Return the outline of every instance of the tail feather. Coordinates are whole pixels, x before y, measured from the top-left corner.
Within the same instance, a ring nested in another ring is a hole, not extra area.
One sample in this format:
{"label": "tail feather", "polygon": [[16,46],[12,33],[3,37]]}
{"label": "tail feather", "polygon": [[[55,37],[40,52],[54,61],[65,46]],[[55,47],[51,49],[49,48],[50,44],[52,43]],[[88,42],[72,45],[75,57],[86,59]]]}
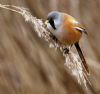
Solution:
{"label": "tail feather", "polygon": [[83,68],[84,68],[87,75],[89,75],[89,71],[88,66],[85,59],[80,47],[78,42],[74,44],[76,45],[75,46],[81,59],[82,61]]}

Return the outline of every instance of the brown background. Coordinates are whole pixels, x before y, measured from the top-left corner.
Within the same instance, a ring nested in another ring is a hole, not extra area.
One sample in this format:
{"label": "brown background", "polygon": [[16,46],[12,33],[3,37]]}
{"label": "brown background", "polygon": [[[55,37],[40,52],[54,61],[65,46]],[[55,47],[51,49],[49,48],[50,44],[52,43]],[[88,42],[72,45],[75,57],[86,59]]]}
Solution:
{"label": "brown background", "polygon": [[[83,90],[72,78],[65,70],[63,64],[64,66],[64,58],[62,55],[62,53],[52,48],[49,48],[48,43],[47,43],[42,39],[38,38],[37,34],[35,33],[33,29],[29,24],[24,21],[23,17],[16,13],[2,9],[0,7],[0,94],[84,94]],[[25,7],[29,8],[32,13],[32,15],[37,17],[38,18],[46,19],[47,13],[53,10],[57,10],[65,12],[75,17],[85,26],[87,31],[88,31],[88,36],[83,35],[83,37],[80,42],[82,50],[83,50],[84,54],[89,66],[91,74],[91,81],[93,85],[93,88],[96,90],[97,94],[100,94],[100,72],[99,74],[100,68],[100,1],[98,0],[0,0],[1,5],[2,4],[8,4]]]}

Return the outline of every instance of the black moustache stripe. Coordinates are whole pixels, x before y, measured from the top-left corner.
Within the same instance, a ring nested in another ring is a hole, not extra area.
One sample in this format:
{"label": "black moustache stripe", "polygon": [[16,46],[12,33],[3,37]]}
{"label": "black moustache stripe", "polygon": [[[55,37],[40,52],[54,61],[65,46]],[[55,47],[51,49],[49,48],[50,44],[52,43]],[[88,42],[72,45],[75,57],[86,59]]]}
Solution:
{"label": "black moustache stripe", "polygon": [[52,19],[50,19],[49,22],[53,29],[56,30],[55,23],[54,25],[54,20]]}

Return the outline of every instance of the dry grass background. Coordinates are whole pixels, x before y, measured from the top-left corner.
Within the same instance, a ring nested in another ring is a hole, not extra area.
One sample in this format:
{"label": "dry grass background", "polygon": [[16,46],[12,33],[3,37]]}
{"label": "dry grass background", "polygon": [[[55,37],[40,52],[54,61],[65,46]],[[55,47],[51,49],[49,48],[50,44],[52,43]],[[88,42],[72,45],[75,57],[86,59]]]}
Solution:
{"label": "dry grass background", "polygon": [[[0,94],[84,94],[84,89],[80,87],[70,75],[65,71],[64,66],[64,58],[62,55],[62,53],[51,48],[49,48],[48,44],[42,39],[40,39],[29,24],[24,21],[23,17],[16,13],[7,10],[1,9],[0,10]],[[100,7],[100,1],[98,0],[0,0],[0,3],[5,4],[11,4],[13,5],[26,7],[30,9],[33,15],[39,18],[46,19],[46,14],[52,10],[57,10],[66,12],[77,18],[80,22],[84,24],[89,34],[88,36],[84,36],[81,40],[81,47],[84,52],[84,54],[89,66],[91,74],[91,79],[90,79],[97,94],[100,94],[100,72],[99,74],[100,68],[100,26],[100,19],[99,15],[100,15],[99,11]]]}

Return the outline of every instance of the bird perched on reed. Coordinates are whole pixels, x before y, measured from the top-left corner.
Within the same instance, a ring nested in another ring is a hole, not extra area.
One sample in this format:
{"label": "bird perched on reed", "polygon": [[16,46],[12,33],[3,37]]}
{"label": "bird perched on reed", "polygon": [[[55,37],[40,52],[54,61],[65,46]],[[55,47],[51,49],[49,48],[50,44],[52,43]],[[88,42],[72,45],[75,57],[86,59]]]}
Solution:
{"label": "bird perched on reed", "polygon": [[[68,14],[56,11],[53,11],[49,13],[47,17],[47,21],[46,19],[45,23],[47,27],[50,31],[57,39],[58,40],[63,44],[66,45],[75,45],[75,46],[82,61],[82,63],[87,74],[89,74],[89,70],[85,59],[82,52],[80,47],[79,44],[79,40],[81,39],[82,35],[82,33],[88,34],[87,33],[83,26],[73,17]],[[65,52],[67,52],[68,54],[69,51],[66,47]]]}

